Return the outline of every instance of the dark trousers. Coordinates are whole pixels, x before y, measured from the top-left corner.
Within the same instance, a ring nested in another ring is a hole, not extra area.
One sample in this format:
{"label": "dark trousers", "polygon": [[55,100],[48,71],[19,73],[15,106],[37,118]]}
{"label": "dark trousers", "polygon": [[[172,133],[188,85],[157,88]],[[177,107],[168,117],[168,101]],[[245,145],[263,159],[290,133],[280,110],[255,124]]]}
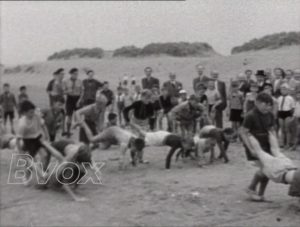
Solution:
{"label": "dark trousers", "polygon": [[217,129],[218,128],[223,128],[223,111],[219,110],[216,110],[215,115],[215,120]]}

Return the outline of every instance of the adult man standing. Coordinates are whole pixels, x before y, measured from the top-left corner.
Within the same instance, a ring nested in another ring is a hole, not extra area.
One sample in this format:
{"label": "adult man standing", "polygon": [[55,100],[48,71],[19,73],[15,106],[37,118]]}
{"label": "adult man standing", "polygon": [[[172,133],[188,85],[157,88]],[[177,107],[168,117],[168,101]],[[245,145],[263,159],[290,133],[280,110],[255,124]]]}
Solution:
{"label": "adult man standing", "polygon": [[87,74],[87,79],[84,79],[83,82],[83,91],[79,102],[80,104],[80,106],[86,106],[95,102],[96,94],[97,90],[102,87],[102,82],[101,84],[98,80],[94,79],[94,72],[93,70],[89,70],[85,73]]}
{"label": "adult man standing", "polygon": [[215,114],[216,127],[221,128],[223,128],[223,111],[226,109],[227,105],[226,85],[225,82],[219,80],[219,72],[215,70],[214,69],[211,73],[211,77],[215,82],[215,87],[219,93],[221,97],[222,102],[218,105],[215,108],[216,111]]}
{"label": "adult man standing", "polygon": [[69,136],[71,135],[70,130],[71,130],[72,118],[73,114],[77,109],[79,106],[79,100],[81,96],[83,89],[82,81],[78,78],[78,69],[77,68],[73,68],[69,71],[70,75],[70,78],[64,82],[64,92],[66,95],[66,113],[67,117],[66,121],[67,127],[67,135]]}
{"label": "adult man standing", "polygon": [[204,73],[205,67],[199,64],[198,65],[197,63],[196,68],[198,75],[198,77],[196,78],[194,78],[193,83],[193,88],[195,93],[197,93],[198,89],[200,84],[205,84],[203,85],[207,86],[207,82],[209,81],[209,77],[205,76]]}
{"label": "adult man standing", "polygon": [[174,100],[178,98],[179,96],[179,91],[183,89],[183,87],[182,83],[176,80],[176,74],[174,73],[170,73],[169,76],[170,80],[163,83],[163,88],[167,90],[167,92],[172,99]]}
{"label": "adult man standing", "polygon": [[53,74],[53,79],[48,83],[47,88],[46,90],[49,96],[49,103],[51,107],[52,105],[54,100],[58,97],[63,98],[64,96],[63,85],[64,73],[64,69],[62,68],[58,68]]}
{"label": "adult man standing", "polygon": [[257,70],[256,74],[255,74],[257,82],[259,88],[258,91],[259,93],[263,91],[265,85],[266,77],[264,70]]}
{"label": "adult man standing", "polygon": [[142,79],[142,87],[143,89],[147,89],[152,90],[153,86],[154,87],[160,88],[160,84],[159,79],[158,79],[154,77],[152,77],[152,68],[150,67],[146,67],[144,70],[146,76],[147,77]]}

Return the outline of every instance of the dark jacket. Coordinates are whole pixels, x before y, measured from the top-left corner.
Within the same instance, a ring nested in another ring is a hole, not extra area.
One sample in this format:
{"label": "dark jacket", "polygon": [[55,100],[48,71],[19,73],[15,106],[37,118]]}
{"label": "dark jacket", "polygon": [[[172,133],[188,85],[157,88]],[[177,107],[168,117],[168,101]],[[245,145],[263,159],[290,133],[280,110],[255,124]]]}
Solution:
{"label": "dark jacket", "polygon": [[150,79],[146,78],[143,78],[142,81],[142,88],[145,89],[153,89],[151,88],[156,87],[160,88],[159,85],[160,87],[160,83],[158,79],[153,77],[148,78]]}
{"label": "dark jacket", "polygon": [[177,97],[179,96],[179,92],[183,87],[181,82],[176,81],[175,80],[173,84],[171,81],[168,81],[163,84],[163,87],[168,90],[169,95],[173,97]]}

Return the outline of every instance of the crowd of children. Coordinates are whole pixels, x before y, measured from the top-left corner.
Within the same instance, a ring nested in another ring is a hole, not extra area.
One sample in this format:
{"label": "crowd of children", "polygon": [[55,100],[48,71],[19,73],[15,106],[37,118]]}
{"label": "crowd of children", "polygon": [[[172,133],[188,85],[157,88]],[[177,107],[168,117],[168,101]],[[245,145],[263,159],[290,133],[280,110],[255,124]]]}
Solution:
{"label": "crowd of children", "polygon": [[[127,149],[132,138],[125,130],[111,129],[108,133],[107,128],[114,127],[124,128],[134,125],[138,126],[143,134],[149,136],[148,132],[154,133],[163,131],[171,133],[176,140],[170,142],[170,146],[179,147],[183,144],[174,145],[178,139],[175,135],[179,135],[182,139],[193,138],[206,125],[214,125],[213,133],[205,133],[210,137],[216,139],[221,152],[220,156],[226,162],[230,161],[225,153],[230,142],[225,135],[227,131],[235,135],[240,134],[246,149],[247,159],[257,159],[251,155],[247,133],[253,134],[264,151],[270,153],[270,145],[267,141],[269,131],[274,128],[275,133],[281,141],[281,146],[289,150],[295,150],[299,142],[300,102],[300,71],[285,70],[278,68],[274,69],[274,79],[269,71],[258,70],[253,80],[251,70],[247,70],[231,81],[227,97],[222,96],[217,88],[216,80],[208,77],[195,80],[194,89],[194,94],[188,94],[181,83],[176,80],[176,74],[170,74],[170,81],[165,82],[160,89],[159,81],[150,77],[142,80],[143,90],[133,77],[129,82],[127,77],[121,81],[116,90],[116,94],[110,89],[108,82],[101,83],[94,78],[94,73],[91,69],[86,72],[88,78],[82,81],[78,79],[79,69],[74,68],[69,71],[70,79],[64,80],[64,69],[59,69],[53,73],[54,78],[48,85],[47,90],[50,100],[50,108],[42,109],[38,115],[35,111],[35,106],[29,99],[25,85],[21,87],[18,101],[10,90],[10,85],[6,83],[3,87],[3,92],[0,96],[1,115],[4,119],[3,123],[5,128],[10,121],[11,134],[15,134],[14,125],[15,112],[19,114],[18,132],[16,136],[18,149],[28,153],[33,157],[38,153],[55,153],[55,148],[44,141],[48,141],[53,144],[58,141],[57,135],[60,128],[63,135],[71,136],[72,124],[81,126],[78,140],[90,148],[91,138],[99,137],[106,147],[110,146],[116,138],[124,143],[124,149]],[[217,110],[224,102],[224,98],[227,102],[227,115],[232,125],[232,130],[217,129]],[[268,180],[259,170],[249,188],[249,193],[255,194],[256,186],[260,183],[260,190],[258,196],[263,196]],[[147,75],[153,71],[147,67],[145,71]],[[153,81],[153,87],[149,86],[149,81]],[[123,133],[126,137],[126,145],[123,139]],[[238,135],[233,140],[239,140]],[[86,149],[83,153],[90,150]]]}

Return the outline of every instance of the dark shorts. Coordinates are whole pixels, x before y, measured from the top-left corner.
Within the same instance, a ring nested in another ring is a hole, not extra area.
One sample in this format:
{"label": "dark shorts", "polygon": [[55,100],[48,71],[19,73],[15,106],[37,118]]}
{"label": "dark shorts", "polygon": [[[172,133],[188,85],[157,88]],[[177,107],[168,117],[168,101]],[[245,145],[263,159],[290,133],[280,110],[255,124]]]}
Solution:
{"label": "dark shorts", "polygon": [[300,197],[300,169],[297,169],[295,173],[291,184],[290,185],[288,195],[294,197]]}
{"label": "dark shorts", "polygon": [[33,157],[35,157],[38,152],[43,146],[40,140],[41,139],[41,135],[36,138],[30,139],[23,139],[23,144],[24,142],[23,149],[23,150]]}
{"label": "dark shorts", "polygon": [[292,117],[293,116],[293,112],[291,111],[278,111],[278,118],[283,120],[289,117]]}
{"label": "dark shorts", "polygon": [[4,119],[6,122],[8,118],[11,122],[12,120],[13,122],[14,116],[15,118],[14,111],[5,111],[4,114]]}
{"label": "dark shorts", "polygon": [[233,122],[238,122],[242,123],[243,119],[242,116],[243,110],[231,109],[230,112],[230,116],[229,120]]}
{"label": "dark shorts", "polygon": [[77,103],[80,97],[81,96],[67,96],[66,103],[66,115],[68,116],[72,116],[73,114],[77,109]]}

